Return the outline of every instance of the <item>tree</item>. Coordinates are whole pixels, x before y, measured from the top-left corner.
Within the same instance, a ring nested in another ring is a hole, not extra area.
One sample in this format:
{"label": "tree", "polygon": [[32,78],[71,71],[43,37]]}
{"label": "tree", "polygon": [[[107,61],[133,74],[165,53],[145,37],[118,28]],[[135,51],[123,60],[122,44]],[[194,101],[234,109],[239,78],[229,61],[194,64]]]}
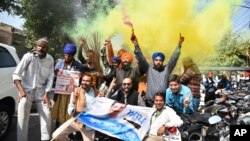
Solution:
{"label": "tree", "polygon": [[248,54],[250,47],[250,40],[244,40],[241,35],[240,33],[227,33],[221,41],[216,48],[217,55],[216,57],[211,59],[212,65],[213,66],[224,67],[228,67],[232,66],[237,67],[245,67],[249,66],[249,54]]}
{"label": "tree", "polygon": [[52,0],[54,1],[46,0],[20,0],[18,4],[22,7],[15,12],[22,16],[25,20],[25,22],[23,26],[27,37],[26,42],[28,48],[30,48],[34,47],[35,40],[41,37],[47,36],[50,41],[50,45],[51,47],[50,52],[55,58],[59,58],[59,57],[61,53],[61,49],[66,42],[69,42],[67,37],[66,37],[64,33],[61,32],[61,28],[66,25],[69,24],[73,24],[73,6],[71,2],[71,0]]}
{"label": "tree", "polygon": [[1,0],[0,3],[0,12],[4,12],[5,11],[9,13],[9,14],[13,14],[14,11],[19,8],[18,4],[16,0]]}
{"label": "tree", "polygon": [[70,38],[61,30],[65,27],[74,27],[75,22],[77,18],[76,14],[79,14],[90,22],[94,19],[99,12],[103,10],[107,12],[111,4],[107,7],[105,2],[113,3],[109,0],[103,0],[99,1],[87,0],[81,0],[79,1],[82,6],[80,11],[76,11],[75,8],[78,1],[66,0],[19,0],[19,4],[21,8],[15,11],[25,19],[24,28],[27,38],[26,43],[29,48],[34,47],[34,41],[38,38],[42,37],[47,36],[50,41],[50,54],[56,59],[62,57],[62,49],[65,43],[72,42]]}

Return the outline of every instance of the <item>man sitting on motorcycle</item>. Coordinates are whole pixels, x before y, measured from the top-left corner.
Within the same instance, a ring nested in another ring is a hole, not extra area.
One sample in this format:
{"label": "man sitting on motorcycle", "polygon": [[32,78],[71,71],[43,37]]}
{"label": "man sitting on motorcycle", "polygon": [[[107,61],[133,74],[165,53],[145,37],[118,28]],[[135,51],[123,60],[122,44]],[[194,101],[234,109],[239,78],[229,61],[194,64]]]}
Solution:
{"label": "man sitting on motorcycle", "polygon": [[183,122],[181,119],[172,108],[165,106],[165,97],[164,93],[156,93],[154,96],[154,107],[156,110],[153,115],[151,119],[151,124],[149,132],[144,141],[164,141],[164,138],[166,138],[166,131],[170,132],[171,133],[175,133],[176,131],[176,127],[180,127],[183,123]]}

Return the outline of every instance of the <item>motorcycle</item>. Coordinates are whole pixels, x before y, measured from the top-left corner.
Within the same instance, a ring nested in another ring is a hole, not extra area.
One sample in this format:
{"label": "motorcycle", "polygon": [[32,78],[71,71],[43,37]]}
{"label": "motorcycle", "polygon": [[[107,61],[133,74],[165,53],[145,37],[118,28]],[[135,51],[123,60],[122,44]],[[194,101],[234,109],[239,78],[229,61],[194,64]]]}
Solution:
{"label": "motorcycle", "polygon": [[195,112],[191,114],[182,114],[178,115],[182,118],[183,122],[183,124],[179,129],[181,133],[182,140],[185,141],[191,141],[189,140],[195,141],[202,140],[202,130],[203,126],[209,126],[209,124],[208,120],[210,116],[209,114],[202,114],[198,112]]}

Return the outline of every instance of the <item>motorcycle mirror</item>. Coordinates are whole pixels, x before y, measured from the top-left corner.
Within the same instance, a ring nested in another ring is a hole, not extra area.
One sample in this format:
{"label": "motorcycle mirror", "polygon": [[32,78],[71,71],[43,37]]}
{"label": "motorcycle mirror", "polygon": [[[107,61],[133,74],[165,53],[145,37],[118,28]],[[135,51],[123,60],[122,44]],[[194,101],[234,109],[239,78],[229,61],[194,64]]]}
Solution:
{"label": "motorcycle mirror", "polygon": [[244,99],[246,102],[250,102],[250,95],[246,95],[244,98]]}
{"label": "motorcycle mirror", "polygon": [[220,117],[216,115],[213,116],[208,119],[208,120],[210,124],[214,124],[220,122],[221,121],[221,117]]}

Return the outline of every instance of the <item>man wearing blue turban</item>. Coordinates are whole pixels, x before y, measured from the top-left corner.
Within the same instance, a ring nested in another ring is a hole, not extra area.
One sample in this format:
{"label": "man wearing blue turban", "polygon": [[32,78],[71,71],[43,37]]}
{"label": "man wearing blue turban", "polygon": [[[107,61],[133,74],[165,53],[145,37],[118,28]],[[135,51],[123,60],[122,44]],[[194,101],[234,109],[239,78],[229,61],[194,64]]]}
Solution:
{"label": "man wearing blue turban", "polygon": [[155,61],[157,57],[161,57],[160,58],[163,62],[165,59],[165,55],[163,53],[159,52],[155,52],[152,56],[152,60]]}
{"label": "man wearing blue turban", "polygon": [[[82,64],[74,59],[74,55],[76,54],[77,50],[76,45],[75,45],[71,43],[67,43],[64,47],[64,51],[63,49],[64,55],[64,59],[61,60],[56,63],[55,68],[55,75],[56,77],[59,71],[60,70],[79,71],[81,75],[83,71],[86,70]],[[52,119],[56,120],[57,125],[55,126],[58,127],[70,118],[70,117],[67,112],[67,107],[69,103],[70,99],[70,95],[68,94],[62,94],[58,93],[60,94],[55,94],[53,99],[54,99],[55,102],[53,107],[51,115]],[[78,87],[75,85],[70,85],[70,87],[67,87],[66,85],[66,91],[70,93],[74,90],[75,87]],[[74,84],[74,82],[75,81],[70,81],[73,82],[72,84]]]}
{"label": "man wearing blue turban", "polygon": [[149,65],[149,64],[145,58],[138,44],[138,42],[136,37],[133,32],[130,40],[134,43],[135,47],[135,51],[134,51],[139,64],[140,69],[142,72],[140,73],[146,74],[147,78],[147,89],[146,91],[147,103],[153,105],[153,98],[155,93],[160,92],[165,93],[168,86],[169,76],[172,72],[178,60],[180,53],[181,46],[184,40],[184,37],[180,35],[179,43],[178,43],[177,47],[171,57],[169,61],[166,65],[163,65],[165,58],[164,54],[160,52],[155,52],[152,57],[153,61],[153,65]]}
{"label": "man wearing blue turban", "polygon": [[73,55],[74,56],[76,54],[77,50],[75,45],[70,43],[69,43],[65,45],[64,50],[64,54]]}

